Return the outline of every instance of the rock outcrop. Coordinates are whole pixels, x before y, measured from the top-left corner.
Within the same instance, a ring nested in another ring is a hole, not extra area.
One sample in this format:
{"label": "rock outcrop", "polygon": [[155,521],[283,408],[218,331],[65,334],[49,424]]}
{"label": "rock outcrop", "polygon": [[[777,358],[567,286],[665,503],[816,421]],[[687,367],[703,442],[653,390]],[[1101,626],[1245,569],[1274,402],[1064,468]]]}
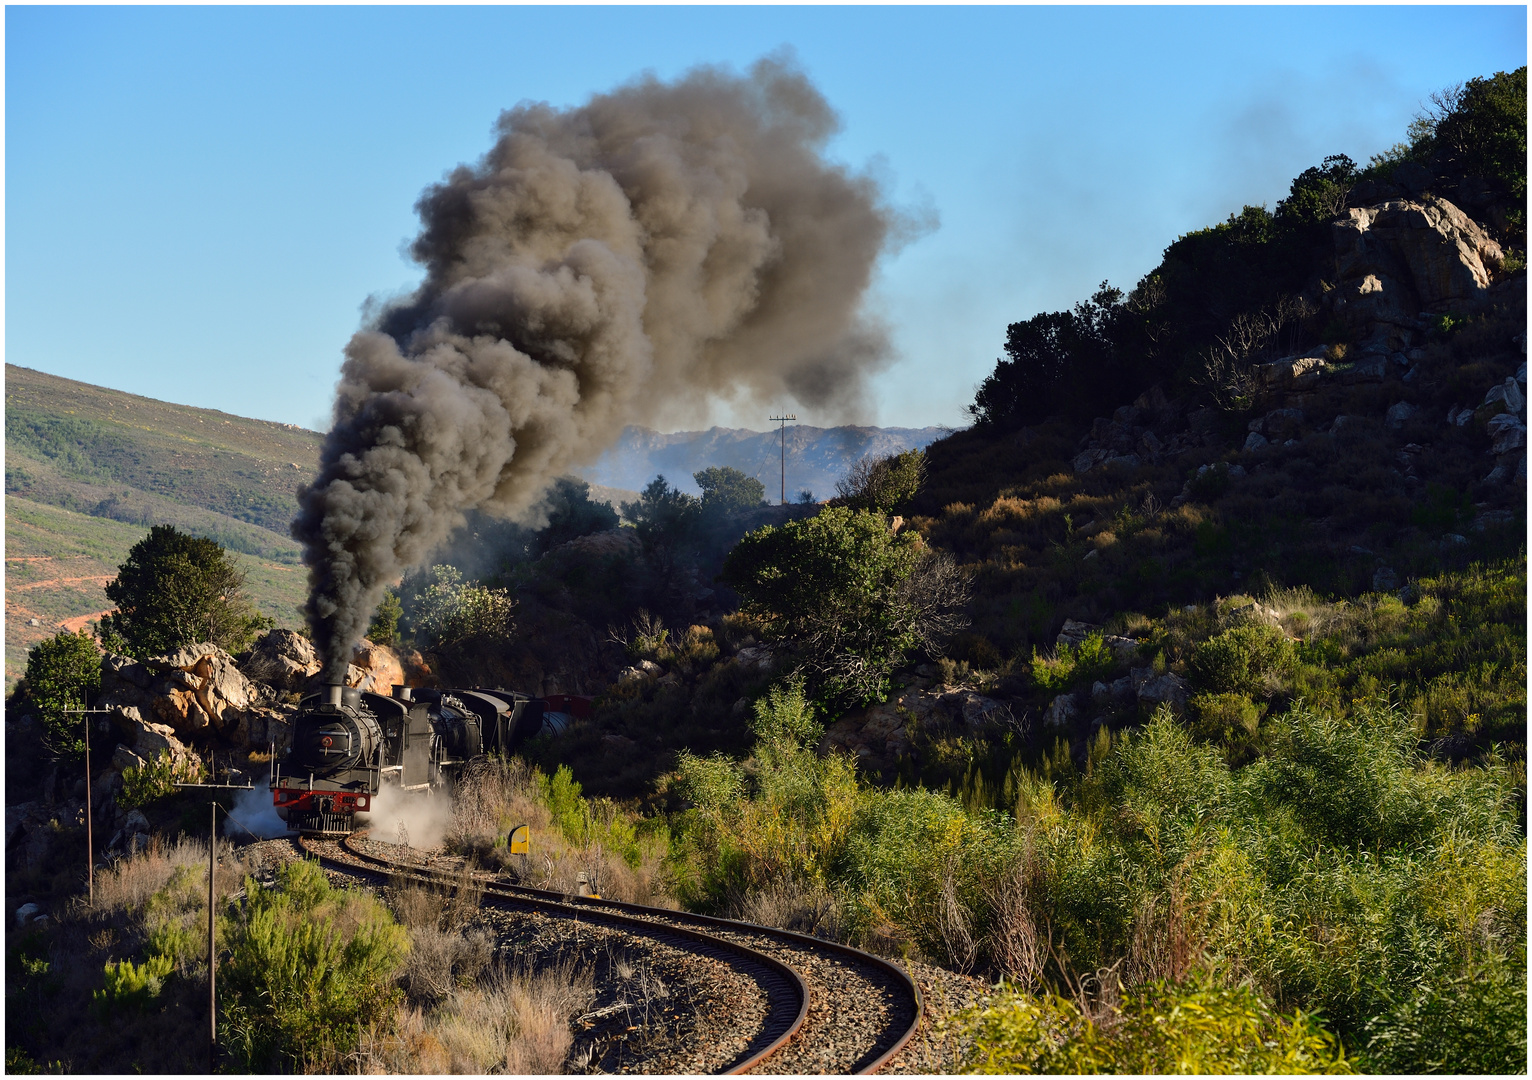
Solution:
{"label": "rock outcrop", "polygon": [[1336,273],[1341,282],[1337,308],[1370,321],[1395,322],[1412,317],[1417,311],[1473,306],[1483,299],[1504,259],[1500,245],[1451,201],[1427,195],[1419,201],[1399,200],[1350,209],[1333,225]]}
{"label": "rock outcrop", "polygon": [[257,641],[244,660],[242,670],[249,679],[263,682],[282,692],[294,692],[302,690],[309,679],[320,671],[321,664],[312,644],[307,638],[293,630],[273,629]]}
{"label": "rock outcrop", "polygon": [[1015,723],[1011,711],[1005,704],[969,688],[925,685],[925,679],[901,691],[890,701],[851,712],[828,728],[819,746],[820,753],[839,751],[852,754],[865,769],[888,769],[910,750],[912,725],[927,731],[951,728],[973,733]]}
{"label": "rock outcrop", "polygon": [[369,692],[388,695],[394,686],[407,684],[406,675],[400,657],[390,648],[363,639],[356,647],[347,674],[347,685]]}

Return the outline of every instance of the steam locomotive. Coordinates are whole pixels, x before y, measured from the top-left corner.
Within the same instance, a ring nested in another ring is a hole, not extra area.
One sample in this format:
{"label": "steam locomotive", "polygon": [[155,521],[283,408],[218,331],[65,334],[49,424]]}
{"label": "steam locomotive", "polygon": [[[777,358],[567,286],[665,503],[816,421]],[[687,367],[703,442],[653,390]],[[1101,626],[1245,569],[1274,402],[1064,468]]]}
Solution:
{"label": "steam locomotive", "polygon": [[559,726],[568,714],[549,709],[550,701],[499,689],[435,689],[395,687],[389,696],[333,685],[301,699],[288,752],[272,769],[271,786],[275,808],[292,829],[305,834],[344,835],[353,831],[355,814],[369,812],[374,798],[388,785],[407,792],[451,787],[473,763],[492,753],[507,754],[546,726]]}

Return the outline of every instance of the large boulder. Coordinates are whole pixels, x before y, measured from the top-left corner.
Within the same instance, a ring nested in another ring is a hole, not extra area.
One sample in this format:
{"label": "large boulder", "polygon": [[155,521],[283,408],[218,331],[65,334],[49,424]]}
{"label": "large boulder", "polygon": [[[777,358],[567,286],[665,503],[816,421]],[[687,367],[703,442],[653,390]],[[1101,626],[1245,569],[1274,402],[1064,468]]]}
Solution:
{"label": "large boulder", "polygon": [[1302,390],[1314,384],[1324,375],[1327,363],[1324,345],[1310,352],[1256,365],[1255,374],[1262,387],[1268,390]]}
{"label": "large boulder", "polygon": [[1138,703],[1144,712],[1152,713],[1159,705],[1166,704],[1178,713],[1184,710],[1188,695],[1188,686],[1184,679],[1172,673],[1156,676],[1149,670],[1141,679],[1138,672],[1144,669],[1135,669],[1133,676]]}
{"label": "large boulder", "polygon": [[251,706],[254,699],[251,685],[232,657],[212,643],[200,643],[148,661],[146,666],[161,674],[164,692],[156,697],[153,707],[156,714],[178,731],[196,730],[209,725],[219,732],[237,723],[238,714]]}
{"label": "large boulder", "polygon": [[112,766],[123,769],[166,756],[177,763],[196,757],[192,751],[178,736],[176,729],[170,725],[144,718],[138,709],[131,707],[120,707],[110,717],[124,737],[125,754],[122,746],[113,755]]}
{"label": "large boulder", "polygon": [[399,657],[392,649],[364,639],[356,646],[347,674],[347,685],[366,691],[386,695],[390,694],[393,686],[406,684],[404,669]]}
{"label": "large boulder", "polygon": [[1397,200],[1348,210],[1333,226],[1337,275],[1341,282],[1333,302],[1346,311],[1349,322],[1402,322],[1421,309],[1441,310],[1475,304],[1484,299],[1491,284],[1492,272],[1504,262],[1500,246],[1458,207],[1444,199],[1426,195],[1421,201]]}

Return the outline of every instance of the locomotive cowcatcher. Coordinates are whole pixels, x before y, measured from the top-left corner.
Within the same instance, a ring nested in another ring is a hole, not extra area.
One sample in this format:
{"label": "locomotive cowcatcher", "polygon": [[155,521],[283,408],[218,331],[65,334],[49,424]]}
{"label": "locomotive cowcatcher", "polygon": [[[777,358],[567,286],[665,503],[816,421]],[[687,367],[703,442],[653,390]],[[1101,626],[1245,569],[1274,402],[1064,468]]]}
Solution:
{"label": "locomotive cowcatcher", "polygon": [[273,768],[271,782],[274,805],[291,829],[306,834],[344,835],[353,831],[355,814],[369,812],[374,799],[386,785],[405,791],[424,791],[453,785],[466,769],[489,753],[506,754],[542,729],[547,702],[515,692],[485,688],[444,690],[396,686],[388,696],[331,684],[301,700],[289,751]]}

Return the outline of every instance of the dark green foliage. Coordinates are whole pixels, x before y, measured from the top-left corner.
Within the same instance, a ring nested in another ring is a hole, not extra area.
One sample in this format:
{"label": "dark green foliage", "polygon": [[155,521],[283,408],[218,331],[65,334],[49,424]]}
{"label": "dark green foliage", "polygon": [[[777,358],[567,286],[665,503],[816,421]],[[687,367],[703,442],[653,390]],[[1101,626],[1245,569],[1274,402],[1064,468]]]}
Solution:
{"label": "dark green foliage", "polygon": [[546,552],[561,544],[579,537],[616,528],[618,524],[618,514],[607,504],[590,500],[588,482],[573,477],[559,477],[545,495],[549,523],[537,533],[537,547],[540,552]]}
{"label": "dark green foliage", "polygon": [[1519,1074],[1527,1068],[1527,988],[1525,972],[1497,957],[1439,984],[1402,987],[1387,996],[1392,1007],[1367,1023],[1363,1063],[1369,1073]]}
{"label": "dark green foliage", "polygon": [[119,610],[101,620],[103,638],[114,648],[140,659],[168,653],[191,643],[211,642],[231,653],[242,651],[261,632],[274,624],[256,611],[244,593],[245,577],[222,547],[210,540],[191,537],[170,526],[156,526],[130,551],[127,561],[119,567],[118,577],[104,589]]}
{"label": "dark green foliage", "polygon": [[398,626],[403,607],[399,597],[392,589],[387,589],[384,593],[369,625],[367,637],[377,644],[391,646],[398,640]]}
{"label": "dark green foliage", "polygon": [[53,757],[73,760],[84,755],[83,716],[65,713],[65,709],[83,709],[100,685],[100,651],[94,639],[83,630],[78,633],[62,632],[33,646],[28,653],[26,670],[20,690],[37,709],[44,731],[44,745]]}
{"label": "dark green foliage", "polygon": [[1259,694],[1268,679],[1290,670],[1294,661],[1293,645],[1279,628],[1263,623],[1253,623],[1233,628],[1199,645],[1187,665],[1195,687],[1205,692],[1215,694]]}
{"label": "dark green foliage", "polygon": [[1114,322],[1124,316],[1123,293],[1103,283],[1096,294],[1070,311],[1043,313],[1008,327],[1004,359],[998,360],[996,369],[981,385],[969,411],[976,423],[987,428],[1031,424],[1062,414],[1076,420],[1089,420],[1099,386],[1097,380],[1124,374],[1113,333]]}
{"label": "dark green foliage", "polygon": [[410,941],[379,901],[360,891],[333,891],[317,864],[301,861],[287,864],[279,873],[279,889],[267,890],[249,880],[245,910],[229,935],[230,955],[221,972],[221,1037],[246,1071],[330,1071],[354,1049],[367,1025],[383,1018],[401,995],[394,983]]}
{"label": "dark green foliage", "polygon": [[748,476],[738,469],[726,467],[708,467],[692,475],[702,493],[702,510],[708,514],[723,514],[756,508],[763,504],[765,493],[764,484],[757,479]]}
{"label": "dark green foliage", "polygon": [[1423,128],[1413,150],[1415,157],[1432,153],[1448,158],[1467,175],[1481,177],[1497,183],[1516,201],[1526,197],[1527,128],[1527,70],[1525,66],[1510,72],[1499,72],[1489,78],[1477,77],[1439,96],[1444,109]]}
{"label": "dark green foliage", "polygon": [[663,607],[677,586],[684,563],[694,554],[702,518],[702,501],[672,487],[661,474],[647,485],[637,501],[622,504],[622,515],[634,524],[642,544],[645,562],[651,576],[649,597]]}
{"label": "dark green foliage", "polygon": [[1278,203],[1276,218],[1290,227],[1325,223],[1344,211],[1348,193],[1358,178],[1357,166],[1347,155],[1328,155],[1320,166],[1310,167],[1293,180],[1288,198]]}
{"label": "dark green foliage", "polygon": [[759,530],[743,538],[726,559],[722,579],[742,596],[742,612],[760,619],[768,636],[789,644],[810,680],[811,692],[838,705],[863,703],[887,693],[889,674],[917,644],[935,648],[958,626],[949,625],[953,610],[966,599],[957,583],[943,576],[939,558],[923,555],[918,538],[909,532],[893,533],[883,515],[830,506],[813,518]]}
{"label": "dark green foliage", "polygon": [[891,514],[905,505],[916,495],[924,478],[925,456],[923,449],[917,448],[876,459],[865,457],[856,462],[846,477],[837,483],[838,498],[831,505],[844,505],[856,510],[867,510],[884,514]]}

